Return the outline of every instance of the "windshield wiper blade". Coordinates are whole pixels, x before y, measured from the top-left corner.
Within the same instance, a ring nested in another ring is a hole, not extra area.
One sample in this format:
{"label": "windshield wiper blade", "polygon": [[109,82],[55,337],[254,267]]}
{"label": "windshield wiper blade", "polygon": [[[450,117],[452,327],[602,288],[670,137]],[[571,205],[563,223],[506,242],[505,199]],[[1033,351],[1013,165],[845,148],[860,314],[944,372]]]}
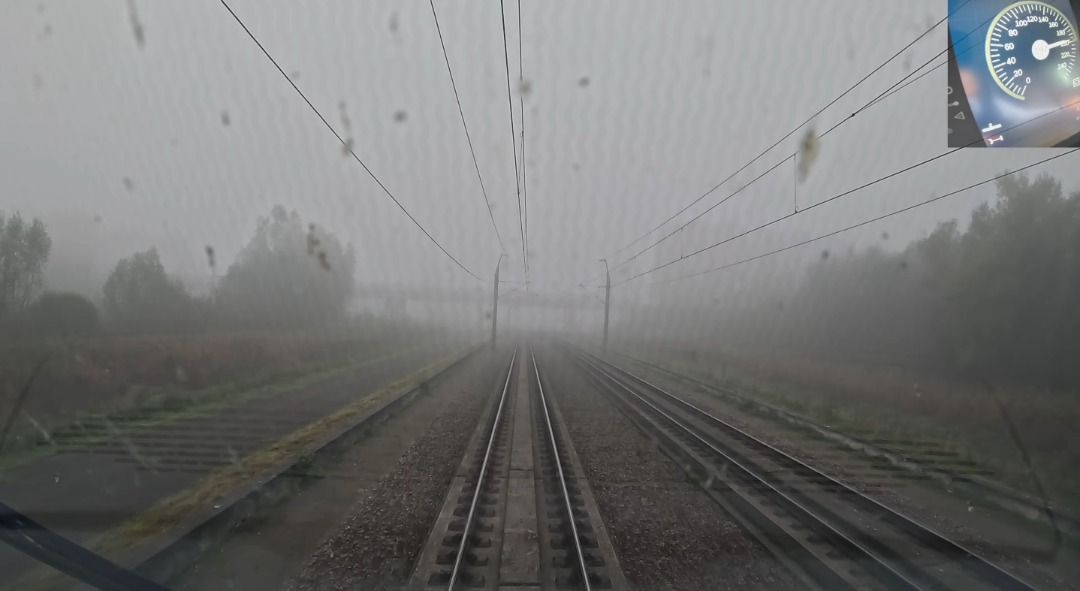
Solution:
{"label": "windshield wiper blade", "polygon": [[166,587],[120,566],[47,528],[0,501],[0,540],[33,558],[84,583],[105,591],[170,591]]}

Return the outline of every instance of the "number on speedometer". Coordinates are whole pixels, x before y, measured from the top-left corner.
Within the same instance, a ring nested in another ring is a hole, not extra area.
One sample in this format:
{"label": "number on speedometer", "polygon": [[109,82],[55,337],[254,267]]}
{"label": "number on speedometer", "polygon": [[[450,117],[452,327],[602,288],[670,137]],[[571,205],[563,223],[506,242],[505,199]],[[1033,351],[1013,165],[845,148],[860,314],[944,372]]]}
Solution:
{"label": "number on speedometer", "polygon": [[993,20],[987,35],[985,46],[987,64],[998,86],[1014,99],[1023,100],[1032,92],[1043,92],[1070,86],[1077,59],[1077,29],[1060,10],[1042,1],[1021,1],[1006,7]]}

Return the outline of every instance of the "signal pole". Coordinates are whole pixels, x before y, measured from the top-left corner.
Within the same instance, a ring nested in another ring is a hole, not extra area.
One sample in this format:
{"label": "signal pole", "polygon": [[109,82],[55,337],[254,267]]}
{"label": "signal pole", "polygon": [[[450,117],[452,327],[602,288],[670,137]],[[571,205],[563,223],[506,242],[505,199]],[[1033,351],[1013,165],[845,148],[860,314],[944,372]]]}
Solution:
{"label": "signal pole", "polygon": [[491,341],[491,347],[493,351],[496,346],[497,312],[497,304],[499,296],[499,270],[501,265],[501,261],[506,255],[505,253],[500,255],[494,276],[494,286],[492,318]]}
{"label": "signal pole", "polygon": [[603,334],[603,352],[607,352],[609,326],[610,292],[611,288],[610,271],[608,267],[608,263],[606,259],[600,259],[600,262],[604,262],[606,274],[605,295],[604,325]]}

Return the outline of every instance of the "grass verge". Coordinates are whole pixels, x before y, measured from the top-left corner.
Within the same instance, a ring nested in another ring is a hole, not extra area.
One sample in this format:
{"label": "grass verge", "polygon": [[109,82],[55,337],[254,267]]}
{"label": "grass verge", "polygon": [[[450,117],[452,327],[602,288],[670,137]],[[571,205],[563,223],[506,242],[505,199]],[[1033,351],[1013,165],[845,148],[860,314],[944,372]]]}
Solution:
{"label": "grass verge", "polygon": [[[365,397],[342,408],[332,414],[298,429],[287,436],[238,460],[234,464],[215,470],[187,489],[161,501],[148,510],[127,520],[116,527],[85,544],[89,550],[115,561],[135,546],[167,533],[209,510],[241,487],[257,482],[292,458],[302,461],[314,452],[312,448],[329,434],[344,428],[395,397],[426,381],[462,357],[460,352],[443,358],[416,372],[386,385]],[[3,588],[33,591],[61,588],[71,580],[67,576],[43,565]]]}
{"label": "grass verge", "polygon": [[366,355],[341,363],[313,363],[280,370],[262,372],[258,375],[192,391],[164,391],[144,402],[140,407],[105,413],[97,413],[79,417],[71,424],[52,433],[42,430],[35,446],[18,448],[0,455],[0,479],[4,472],[59,453],[81,449],[171,421],[208,414],[228,407],[290,391],[332,378],[411,351],[414,347],[382,354]]}

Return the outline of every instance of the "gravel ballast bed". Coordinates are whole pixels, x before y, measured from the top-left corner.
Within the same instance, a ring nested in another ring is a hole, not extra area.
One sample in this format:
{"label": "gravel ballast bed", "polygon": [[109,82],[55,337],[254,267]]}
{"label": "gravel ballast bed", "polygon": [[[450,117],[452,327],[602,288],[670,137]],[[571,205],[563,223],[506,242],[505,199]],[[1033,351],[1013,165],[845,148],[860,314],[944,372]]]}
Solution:
{"label": "gravel ballast bed", "polygon": [[472,379],[453,382],[453,393],[448,393],[446,407],[425,432],[402,456],[392,470],[371,489],[360,492],[360,499],[338,529],[322,542],[303,570],[286,588],[298,591],[356,589],[400,589],[407,578],[438,514],[451,479],[464,453],[466,445],[476,426],[489,394],[490,374],[497,366],[488,362],[481,365],[488,371],[468,372]]}
{"label": "gravel ballast bed", "polygon": [[599,506],[627,580],[632,588],[651,591],[661,589],[800,589],[772,556],[749,536],[666,457],[617,408],[586,382],[578,370],[560,355],[548,353],[546,378],[561,408],[576,449]]}
{"label": "gravel ballast bed", "polygon": [[[950,499],[932,483],[924,485],[902,479],[906,473],[900,472],[900,479],[893,471],[875,472],[869,459],[858,453],[782,423],[741,410],[709,394],[683,384],[661,373],[625,364],[630,369],[709,412],[829,476],[938,531],[944,533],[1004,568],[1045,589],[1076,589],[1080,587],[1057,576],[1033,564],[1031,558],[1023,555],[1024,551],[1005,551],[986,538],[977,528],[968,527],[957,521],[963,516],[957,506],[963,499]],[[1003,528],[1017,526],[1001,524]],[[976,510],[969,505],[968,511]]]}

